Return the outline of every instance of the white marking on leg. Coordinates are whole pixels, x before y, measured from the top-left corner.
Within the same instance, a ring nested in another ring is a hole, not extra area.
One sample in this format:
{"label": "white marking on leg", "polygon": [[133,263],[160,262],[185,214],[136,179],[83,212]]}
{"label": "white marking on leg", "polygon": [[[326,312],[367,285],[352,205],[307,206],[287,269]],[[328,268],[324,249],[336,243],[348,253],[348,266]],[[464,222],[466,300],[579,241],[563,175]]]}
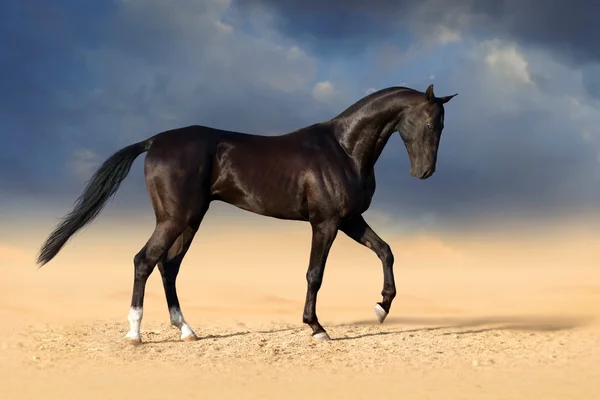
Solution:
{"label": "white marking on leg", "polygon": [[169,310],[171,323],[174,326],[180,329],[180,339],[185,340],[194,340],[197,338],[194,332],[186,322],[184,318],[180,308],[173,307]]}
{"label": "white marking on leg", "polygon": [[379,322],[382,323],[383,323],[386,318],[388,314],[381,306],[377,303],[374,308],[375,313]]}
{"label": "white marking on leg", "polygon": [[141,322],[143,315],[143,308],[139,307],[131,307],[129,312],[128,319],[130,326],[129,332],[126,334],[126,338],[131,340],[133,342],[138,341],[136,342],[141,342],[141,337],[140,330]]}
{"label": "white marking on leg", "polygon": [[314,339],[321,341],[327,341],[331,340],[327,332],[321,332],[314,335],[312,335]]}

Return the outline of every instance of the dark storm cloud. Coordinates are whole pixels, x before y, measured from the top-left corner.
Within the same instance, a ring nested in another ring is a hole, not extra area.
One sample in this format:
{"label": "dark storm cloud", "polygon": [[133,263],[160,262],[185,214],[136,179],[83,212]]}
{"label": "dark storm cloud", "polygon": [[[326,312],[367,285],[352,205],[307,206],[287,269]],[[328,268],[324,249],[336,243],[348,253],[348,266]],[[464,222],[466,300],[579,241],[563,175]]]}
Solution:
{"label": "dark storm cloud", "polygon": [[[0,89],[0,134],[2,141],[0,148],[0,174],[1,190],[9,187],[15,190],[34,192],[48,190],[44,179],[51,178],[55,170],[49,160],[55,160],[65,156],[60,147],[65,139],[64,126],[75,126],[81,122],[82,115],[79,110],[66,104],[65,94],[84,82],[85,74],[73,49],[85,44],[84,36],[80,34],[85,28],[88,32],[87,38],[92,39],[94,23],[83,22],[96,11],[92,6],[86,9],[62,8],[57,4],[23,1],[9,3],[3,7],[0,34],[2,38]],[[2,203],[8,201],[5,194]]]}
{"label": "dark storm cloud", "polygon": [[[513,0],[448,0],[433,0],[424,2],[422,16],[431,16],[431,23],[440,21],[456,27],[476,30],[480,32],[487,30],[494,35],[513,39],[522,44],[529,44],[553,51],[573,62],[600,61],[600,46],[595,38],[596,34],[596,16],[600,11],[600,4],[584,0],[560,1],[547,2],[540,0],[525,1]],[[422,24],[426,25],[428,21],[421,20]]]}
{"label": "dark storm cloud", "polygon": [[318,54],[354,54],[362,52],[379,41],[395,35],[395,40],[399,40],[397,32],[404,29],[402,20],[397,17],[410,8],[410,2],[396,2],[384,0],[362,1],[358,0],[340,1],[330,1],[309,0],[305,1],[285,0],[234,0],[233,4],[242,11],[247,12],[258,10],[277,15],[272,20],[276,29],[295,40],[301,41],[305,45]]}
{"label": "dark storm cloud", "polygon": [[[586,0],[554,1],[533,0],[529,1],[513,0],[380,0],[367,1],[351,0],[332,0],[328,1],[310,0],[300,2],[295,0],[234,0],[240,8],[262,7],[279,15],[277,27],[292,37],[310,41],[323,39],[332,43],[358,40],[355,45],[370,46],[377,40],[387,40],[408,26],[421,34],[433,32],[440,23],[451,29],[465,30],[512,39],[551,50],[572,61],[600,61],[600,44],[597,39],[597,16],[600,12],[600,3]],[[337,50],[333,45],[331,50]]]}

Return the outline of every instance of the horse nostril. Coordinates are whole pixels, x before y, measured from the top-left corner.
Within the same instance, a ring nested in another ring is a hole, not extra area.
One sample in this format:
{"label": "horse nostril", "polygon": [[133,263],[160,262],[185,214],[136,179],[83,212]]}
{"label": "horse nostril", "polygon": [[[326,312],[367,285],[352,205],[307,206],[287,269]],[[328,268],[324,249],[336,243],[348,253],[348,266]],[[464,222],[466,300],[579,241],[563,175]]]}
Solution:
{"label": "horse nostril", "polygon": [[433,170],[427,169],[418,177],[421,179],[425,179],[431,176]]}

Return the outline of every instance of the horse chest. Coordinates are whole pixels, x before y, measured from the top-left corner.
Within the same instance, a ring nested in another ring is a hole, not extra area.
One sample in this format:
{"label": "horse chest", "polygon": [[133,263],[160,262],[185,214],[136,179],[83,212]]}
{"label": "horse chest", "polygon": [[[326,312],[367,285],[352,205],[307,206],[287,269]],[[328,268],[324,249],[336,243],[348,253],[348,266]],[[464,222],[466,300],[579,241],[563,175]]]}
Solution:
{"label": "horse chest", "polygon": [[354,197],[355,208],[358,213],[362,213],[368,209],[371,203],[374,194],[375,188],[373,183],[369,180],[361,182],[361,183],[356,191],[355,190]]}
{"label": "horse chest", "polygon": [[346,180],[338,185],[332,193],[332,204],[341,217],[346,217],[362,213],[369,208],[374,192],[374,182],[370,178],[366,179],[354,179]]}

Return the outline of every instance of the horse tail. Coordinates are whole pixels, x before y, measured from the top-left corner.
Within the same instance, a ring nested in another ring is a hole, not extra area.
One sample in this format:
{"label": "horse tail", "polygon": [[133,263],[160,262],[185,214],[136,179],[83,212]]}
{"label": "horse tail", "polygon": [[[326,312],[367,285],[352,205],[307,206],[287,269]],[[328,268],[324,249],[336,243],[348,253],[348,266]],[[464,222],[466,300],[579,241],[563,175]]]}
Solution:
{"label": "horse tail", "polygon": [[141,154],[148,151],[154,138],[148,139],[128,146],[116,152],[105,161],[93,175],[80,197],[76,200],[73,210],[63,218],[62,222],[56,226],[41,248],[37,260],[39,268],[54,258],[71,237],[80,229],[91,222],[96,218],[107,202],[117,191],[122,181],[126,178],[135,159]]}

